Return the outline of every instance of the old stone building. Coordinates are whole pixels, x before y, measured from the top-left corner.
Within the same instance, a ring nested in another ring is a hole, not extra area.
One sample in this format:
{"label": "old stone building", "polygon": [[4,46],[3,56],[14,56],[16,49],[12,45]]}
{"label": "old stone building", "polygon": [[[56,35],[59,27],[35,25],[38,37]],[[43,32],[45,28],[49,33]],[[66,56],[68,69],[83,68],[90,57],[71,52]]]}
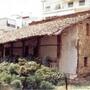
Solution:
{"label": "old stone building", "polygon": [[89,36],[90,38],[90,11],[87,11],[79,13],[63,16],[61,17],[52,17],[46,20],[44,20],[36,22],[32,22],[29,27],[27,27],[13,31],[9,31],[3,34],[0,38],[0,57],[6,58],[4,57],[9,56],[13,57],[16,56],[21,56],[26,57],[32,54],[33,56],[37,56],[41,58],[42,60],[42,61],[47,57],[49,57],[51,59],[50,66],[51,67],[59,70],[74,76],[79,75],[77,74],[89,73],[90,65],[90,43]]}

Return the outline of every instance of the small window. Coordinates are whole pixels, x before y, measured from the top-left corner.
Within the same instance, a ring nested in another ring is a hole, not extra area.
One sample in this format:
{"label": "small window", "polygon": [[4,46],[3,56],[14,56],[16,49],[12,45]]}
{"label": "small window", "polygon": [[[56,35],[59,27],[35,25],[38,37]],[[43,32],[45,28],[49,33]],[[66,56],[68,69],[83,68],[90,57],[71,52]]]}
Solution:
{"label": "small window", "polygon": [[49,6],[44,7],[47,9],[45,10],[50,10],[51,7]]}
{"label": "small window", "polygon": [[73,2],[68,2],[68,7],[73,7]]}
{"label": "small window", "polygon": [[57,10],[61,8],[60,4],[58,4],[55,6],[55,10]]}
{"label": "small window", "polygon": [[84,67],[87,67],[88,62],[88,58],[86,57],[84,57]]}
{"label": "small window", "polygon": [[85,0],[79,0],[79,4],[80,6],[85,5]]}
{"label": "small window", "polygon": [[86,27],[86,35],[89,36],[90,36],[90,26],[87,22]]}

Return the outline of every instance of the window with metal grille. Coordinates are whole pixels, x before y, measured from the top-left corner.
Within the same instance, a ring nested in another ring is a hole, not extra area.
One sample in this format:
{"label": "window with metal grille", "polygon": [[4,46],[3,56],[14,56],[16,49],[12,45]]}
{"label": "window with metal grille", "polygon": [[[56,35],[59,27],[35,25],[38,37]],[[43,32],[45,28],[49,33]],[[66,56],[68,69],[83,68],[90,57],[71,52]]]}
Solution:
{"label": "window with metal grille", "polygon": [[49,6],[47,6],[45,7],[46,11],[49,11],[51,7]]}
{"label": "window with metal grille", "polygon": [[60,4],[58,4],[55,6],[55,10],[57,10],[61,8]]}
{"label": "window with metal grille", "polygon": [[79,4],[80,6],[85,5],[85,0],[79,0]]}
{"label": "window with metal grille", "polygon": [[73,7],[73,2],[68,2],[68,7]]}

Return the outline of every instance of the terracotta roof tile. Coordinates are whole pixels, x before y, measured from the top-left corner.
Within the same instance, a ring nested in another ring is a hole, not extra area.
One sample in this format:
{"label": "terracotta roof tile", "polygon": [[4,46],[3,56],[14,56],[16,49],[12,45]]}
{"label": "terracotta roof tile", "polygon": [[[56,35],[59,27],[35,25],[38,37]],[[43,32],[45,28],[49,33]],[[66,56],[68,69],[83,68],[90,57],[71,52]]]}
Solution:
{"label": "terracotta roof tile", "polygon": [[62,30],[65,30],[63,29],[73,24],[75,24],[86,19],[86,18],[90,17],[90,12],[85,12],[87,13],[83,13],[72,16],[67,16],[66,18],[66,16],[62,18],[62,16],[60,19],[60,17],[56,19],[44,22],[46,21],[43,21],[43,23],[39,23],[41,22],[32,24],[30,26],[15,30],[11,31],[8,32],[3,34],[1,38],[0,36],[0,43],[5,43],[13,41],[18,41],[16,40],[26,38],[34,36],[49,35],[56,35],[60,33],[61,33]]}

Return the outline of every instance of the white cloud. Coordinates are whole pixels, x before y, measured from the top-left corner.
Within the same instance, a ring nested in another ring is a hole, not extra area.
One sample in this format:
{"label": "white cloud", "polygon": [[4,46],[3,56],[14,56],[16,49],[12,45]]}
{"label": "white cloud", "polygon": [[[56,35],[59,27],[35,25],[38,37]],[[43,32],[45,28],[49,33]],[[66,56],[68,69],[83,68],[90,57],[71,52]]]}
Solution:
{"label": "white cloud", "polygon": [[32,12],[34,16],[35,15],[40,15],[41,7],[41,2],[40,1],[42,0],[0,0],[0,17],[5,17],[15,14],[28,13]]}

